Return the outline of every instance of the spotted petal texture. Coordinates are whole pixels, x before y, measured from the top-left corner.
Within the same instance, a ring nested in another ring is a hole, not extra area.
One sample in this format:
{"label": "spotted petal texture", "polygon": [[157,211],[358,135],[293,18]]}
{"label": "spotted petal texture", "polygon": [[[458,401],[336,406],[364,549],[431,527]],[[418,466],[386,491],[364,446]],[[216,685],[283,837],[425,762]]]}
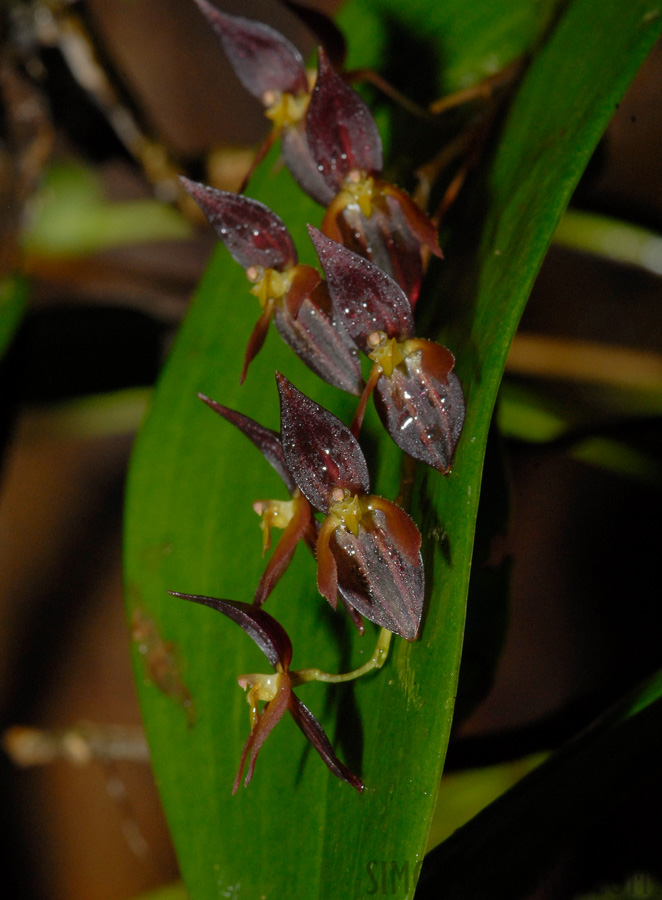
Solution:
{"label": "spotted petal texture", "polygon": [[346,489],[352,494],[364,494],[369,492],[370,483],[367,465],[360,446],[348,428],[334,415],[300,392],[281,373],[276,373],[281,406],[281,437],[286,463],[299,488],[315,508],[325,513],[329,511],[332,491],[336,488]]}
{"label": "spotted petal texture", "polygon": [[182,185],[198,204],[220,239],[225,244],[235,261],[245,268],[252,266],[261,266],[265,269],[272,268],[280,271],[297,262],[297,251],[288,230],[280,218],[263,203],[242,195],[213,188],[180,176]]}
{"label": "spotted petal texture", "polygon": [[420,345],[419,352],[407,357],[403,366],[396,367],[390,377],[383,376],[378,380],[374,393],[375,405],[386,430],[397,445],[412,457],[429,465],[445,474],[452,468],[454,453],[461,434],[465,416],[465,402],[460,382],[454,372],[448,371],[444,361],[453,357],[448,350],[440,345],[422,339],[411,342]]}
{"label": "spotted petal texture", "polygon": [[263,100],[265,92],[274,90],[295,94],[307,92],[308,86],[303,60],[296,48],[283,36],[266,24],[221,12],[206,0],[195,0],[222,44],[225,52],[237,76],[248,91],[259,100]]}
{"label": "spotted petal texture", "polygon": [[401,341],[414,335],[414,322],[409,300],[397,283],[378,266],[327,237],[312,226],[308,226],[309,234],[319,256],[336,314],[360,349],[367,353],[366,337],[374,331],[383,331],[390,338],[395,337]]}
{"label": "spotted petal texture", "polygon": [[424,600],[424,568],[420,551],[421,537],[415,524],[398,506],[380,498],[369,498],[378,502],[379,506],[362,519],[356,536],[343,527],[337,528],[330,540],[330,548],[336,562],[338,586],[346,600],[364,617],[410,641],[415,640],[419,632]]}
{"label": "spotted petal texture", "polygon": [[337,74],[329,62],[324,50],[320,48],[317,80],[308,109],[306,124],[308,142],[312,156],[316,161],[328,185],[336,192],[342,189],[345,177],[354,169],[369,174],[381,172],[383,163],[381,138],[372,114],[360,95]]}

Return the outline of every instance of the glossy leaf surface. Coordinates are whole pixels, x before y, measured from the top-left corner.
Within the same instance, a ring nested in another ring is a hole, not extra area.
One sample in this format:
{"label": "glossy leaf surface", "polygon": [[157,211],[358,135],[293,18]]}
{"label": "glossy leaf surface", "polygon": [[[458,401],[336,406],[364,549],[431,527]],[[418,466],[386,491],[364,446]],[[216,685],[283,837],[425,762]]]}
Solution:
{"label": "glossy leaf surface", "polygon": [[[241,303],[219,312],[218,285],[231,297],[246,280],[224,250],[215,256],[169,362],[135,452],[129,484],[126,536],[126,584],[129,609],[144,608],[155,618],[164,639],[174,641],[197,714],[192,728],[181,705],[149,681],[149,672],[136,648],[136,671],[155,770],[191,900],[216,900],[219,896],[335,898],[367,896],[374,887],[372,861],[393,861],[410,875],[404,896],[411,896],[424,848],[449,734],[457,682],[474,527],[487,431],[508,347],[536,273],[562,211],[621,94],[660,31],[659,5],[632,0],[579,0],[563,5],[553,29],[545,34],[553,4],[465,2],[349,1],[341,21],[350,42],[350,65],[377,64],[388,33],[382,9],[403,35],[423,36],[426,48],[451,67],[438,78],[448,85],[479,74],[537,47],[488,156],[467,186],[440,263],[420,297],[420,335],[445,342],[457,358],[457,372],[467,393],[467,418],[451,476],[421,472],[414,488],[413,516],[422,530],[428,596],[421,638],[412,644],[397,640],[384,669],[347,687],[308,685],[298,691],[316,713],[338,753],[367,786],[361,796],[333,777],[285,720],[261,752],[260,768],[248,789],[234,799],[229,794],[245,734],[245,701],[233,678],[257,665],[262,655],[214,612],[168,596],[169,589],[249,600],[261,573],[260,540],[250,503],[257,496],[272,496],[283,484],[234,428],[220,436],[217,423],[195,396],[199,390],[275,429],[279,422],[271,388],[274,368],[348,422],[354,402],[318,382],[273,339],[255,363],[255,378],[241,390],[234,382],[247,323]],[[300,552],[268,603],[293,640],[293,667],[312,665],[345,672],[372,651],[370,634],[361,638],[315,594],[313,561]],[[303,256],[305,222],[319,224],[319,209],[301,197],[285,173],[272,177],[266,164],[251,191],[284,218]],[[398,467],[390,442],[368,421],[375,457],[374,489],[388,497],[396,496]]]}

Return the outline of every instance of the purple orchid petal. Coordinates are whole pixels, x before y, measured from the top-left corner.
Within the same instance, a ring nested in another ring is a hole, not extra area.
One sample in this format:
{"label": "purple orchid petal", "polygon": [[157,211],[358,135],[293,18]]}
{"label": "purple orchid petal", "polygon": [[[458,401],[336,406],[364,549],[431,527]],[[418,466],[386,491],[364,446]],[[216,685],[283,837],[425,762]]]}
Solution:
{"label": "purple orchid petal", "polygon": [[325,235],[373,263],[393,278],[405,293],[413,310],[419,295],[424,272],[421,245],[417,237],[411,232],[398,205],[387,196],[382,203],[374,201],[371,216],[367,218],[356,205],[344,206],[339,212],[330,205],[320,228]]}
{"label": "purple orchid petal", "polygon": [[337,316],[344,324],[348,332],[363,352],[369,352],[365,341],[372,332],[382,331],[390,338],[404,339],[414,336],[414,322],[410,303],[403,291],[393,279],[375,264],[325,236],[321,232],[309,225],[308,231],[320,259]]}
{"label": "purple orchid petal", "polygon": [[337,758],[328,738],[313,713],[292,692],[289,707],[291,715],[298,726],[317,751],[331,772],[339,778],[354,787],[360,792],[364,791],[364,786],[360,779],[346,766]]}
{"label": "purple orchid petal", "polygon": [[296,484],[288,469],[283,452],[280,434],[261,425],[251,418],[224,406],[199,393],[198,397],[220,416],[240,430],[260,451],[284,482],[288,491],[291,495],[296,489]]}
{"label": "purple orchid petal", "polygon": [[262,102],[266,91],[277,91],[295,94],[308,92],[308,86],[304,63],[297,49],[282,35],[266,24],[221,12],[206,0],[194,0],[221,42],[228,59],[240,81],[251,94]]}
{"label": "purple orchid petal", "polygon": [[243,267],[260,266],[266,269],[271,268],[281,271],[289,266],[297,263],[297,252],[289,232],[281,219],[264,204],[240,194],[224,191],[203,185],[180,176],[180,182],[197,203],[237,263]]}
{"label": "purple orchid petal", "polygon": [[331,65],[324,50],[320,47],[318,74],[306,117],[307,138],[311,153],[327,183],[335,192],[339,192],[347,175],[354,170],[367,174],[380,173],[383,165],[381,139],[374,119],[367,105],[356,91],[347,84]]}
{"label": "purple orchid petal", "polygon": [[322,206],[326,206],[332,202],[336,192],[327,184],[311,154],[306,135],[305,124],[302,120],[295,125],[284,128],[281,137],[281,152],[286,165],[299,187],[314,200]]}
{"label": "purple orchid petal", "polygon": [[335,416],[299,391],[281,373],[276,373],[281,405],[281,440],[287,466],[302,492],[316,509],[328,513],[332,500],[332,494],[336,488],[348,490],[350,494],[369,493],[369,473],[363,453],[357,441],[346,426]]}
{"label": "purple orchid petal", "polygon": [[258,646],[266,656],[273,668],[280,664],[284,670],[288,670],[292,656],[292,645],[288,635],[280,623],[260,607],[253,604],[184,593],[168,591],[169,594],[210,607],[216,610],[236,622]]}
{"label": "purple orchid petal", "polygon": [[[374,391],[375,405],[386,430],[398,446],[412,457],[429,465],[445,474],[452,468],[454,453],[464,424],[465,406],[461,385],[454,372],[450,372],[445,379],[436,378],[433,365],[426,369],[425,363],[419,364],[413,356],[406,359],[406,372],[397,366],[390,377],[381,376]],[[440,348],[447,353],[446,348]]]}
{"label": "purple orchid petal", "polygon": [[415,640],[419,632],[424,600],[424,570],[420,549],[420,534],[414,523],[400,508],[381,498],[374,498],[376,502],[370,514],[362,519],[357,537],[342,526],[337,528],[330,540],[330,548],[335,558],[339,590],[344,598],[364,617],[410,641]]}
{"label": "purple orchid petal", "polygon": [[340,389],[359,396],[363,388],[359,356],[356,346],[333,311],[326,287],[323,282],[312,295],[304,299],[295,318],[286,308],[275,308],[274,323],[281,336],[303,362],[322,379]]}

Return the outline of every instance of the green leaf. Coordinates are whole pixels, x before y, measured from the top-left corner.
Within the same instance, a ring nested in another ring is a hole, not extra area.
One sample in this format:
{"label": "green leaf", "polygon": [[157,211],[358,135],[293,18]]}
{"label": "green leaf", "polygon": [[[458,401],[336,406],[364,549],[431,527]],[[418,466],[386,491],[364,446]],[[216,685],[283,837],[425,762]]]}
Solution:
{"label": "green leaf", "polygon": [[[253,783],[233,797],[229,794],[248,726],[247,706],[234,680],[241,673],[268,669],[265,660],[242,631],[214,612],[166,595],[168,589],[250,601],[262,568],[259,531],[249,504],[260,497],[285,498],[284,488],[256,450],[194,397],[199,390],[275,429],[279,425],[273,371],[278,367],[298,387],[349,421],[354,403],[315,380],[272,334],[241,389],[237,385],[244,345],[257,314],[242,273],[222,247],[214,256],[157,389],[151,413],[137,443],[130,473],[126,522],[126,585],[128,608],[134,622],[136,676],[156,774],[187,887],[193,900],[223,897],[364,897],[372,892],[381,866],[395,864],[402,896],[412,896],[423,853],[449,735],[457,685],[474,530],[487,434],[508,348],[537,271],[565,205],[618,100],[660,30],[651,2],[574,0],[537,51],[506,115],[492,153],[468,185],[445,248],[447,261],[432,270],[421,312],[427,335],[439,334],[457,356],[457,369],[467,394],[468,415],[452,475],[418,472],[412,511],[423,531],[428,600],[421,640],[412,645],[398,640],[383,671],[346,686],[305,685],[297,692],[318,716],[342,759],[359,771],[367,787],[361,796],[332,777],[289,720],[278,726],[261,751]],[[382,7],[404,36],[413,23],[436,43],[438,59],[451,62],[455,73],[475,71],[479,55],[497,39],[508,45],[501,60],[522,54],[547,26],[551,5],[472,3],[472,33],[466,36],[466,2],[396,3],[349,2],[343,18],[352,47],[352,64],[368,62],[380,32],[372,26]],[[293,666],[345,671],[363,662],[372,651],[372,634],[360,639],[342,615],[333,615],[315,593],[313,561],[302,547],[267,606],[289,631],[294,645]],[[303,228],[307,220],[319,226],[322,213],[295,190],[286,172],[271,175],[266,164],[251,191],[285,219],[306,262],[314,259]],[[398,456],[371,417],[366,437],[378,491],[394,497],[399,473]],[[534,28],[516,29],[511,13],[538,10]]]}

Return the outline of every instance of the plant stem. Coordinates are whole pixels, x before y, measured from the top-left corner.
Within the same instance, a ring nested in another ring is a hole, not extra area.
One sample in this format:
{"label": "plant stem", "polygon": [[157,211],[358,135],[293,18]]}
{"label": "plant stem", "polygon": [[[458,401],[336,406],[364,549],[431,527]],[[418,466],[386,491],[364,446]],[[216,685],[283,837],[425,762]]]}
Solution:
{"label": "plant stem", "polygon": [[348,673],[340,674],[329,674],[317,669],[305,669],[290,673],[292,687],[312,681],[320,681],[328,683],[340,683],[349,681],[359,678],[373,670],[382,668],[388,656],[392,634],[388,629],[382,627],[374,651],[370,659],[362,666]]}

